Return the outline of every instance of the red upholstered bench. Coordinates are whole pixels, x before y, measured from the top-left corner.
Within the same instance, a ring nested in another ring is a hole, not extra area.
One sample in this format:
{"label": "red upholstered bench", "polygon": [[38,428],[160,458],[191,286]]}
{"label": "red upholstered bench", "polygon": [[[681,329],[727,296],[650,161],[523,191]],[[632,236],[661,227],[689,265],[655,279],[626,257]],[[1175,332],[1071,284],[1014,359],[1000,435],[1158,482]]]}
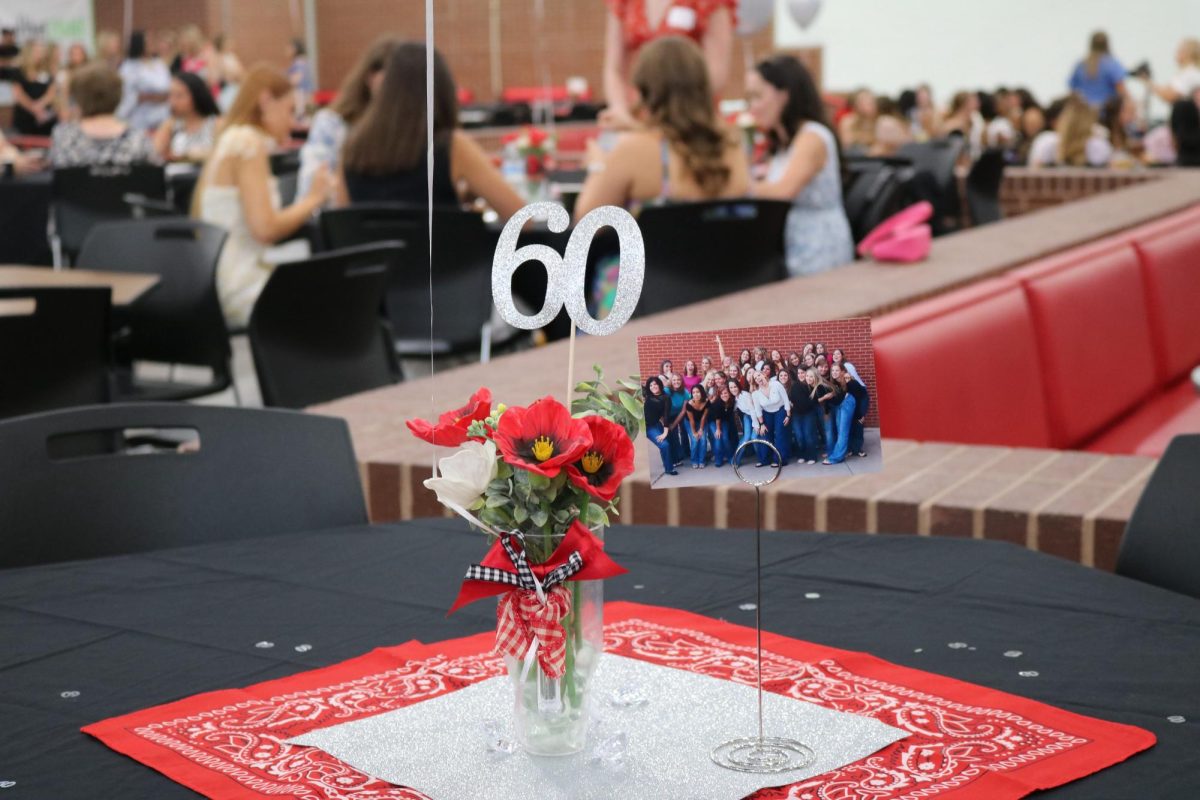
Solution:
{"label": "red upholstered bench", "polygon": [[1189,373],[1200,361],[1200,207],[1038,261],[992,279],[881,317],[873,325],[884,436],[956,442],[1085,449],[1158,456],[1175,433],[1200,432],[1200,397],[1191,386]]}

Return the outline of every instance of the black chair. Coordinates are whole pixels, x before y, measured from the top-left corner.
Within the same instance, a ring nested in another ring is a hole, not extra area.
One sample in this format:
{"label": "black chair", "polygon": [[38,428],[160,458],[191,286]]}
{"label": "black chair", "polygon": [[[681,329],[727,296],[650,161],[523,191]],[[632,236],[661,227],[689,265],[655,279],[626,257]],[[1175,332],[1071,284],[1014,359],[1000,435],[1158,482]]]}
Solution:
{"label": "black chair", "polygon": [[1200,598],[1200,495],[1197,491],[1197,479],[1200,474],[1200,435],[1180,435],[1171,440],[1143,492],[1127,525],[1118,555],[1116,573],[1194,597]]}
{"label": "black chair", "polygon": [[966,199],[972,223],[975,226],[1000,221],[1003,216],[1000,200],[1000,193],[1005,166],[1005,158],[1003,150],[996,148],[986,149],[972,166],[966,178]]}
{"label": "black chair", "polygon": [[[366,513],[353,450],[345,420],[292,412],[177,404],[136,404],[93,406],[27,416],[0,422],[0,542],[0,568],[366,523]],[[134,443],[146,430],[182,430],[198,434],[187,447],[153,450]]]}
{"label": "black chair", "polygon": [[869,166],[861,165],[851,171],[853,178],[846,190],[844,204],[855,244],[860,242],[885,219],[901,210],[912,202],[907,190],[911,167],[896,167],[881,162]]}
{"label": "black chair", "polygon": [[[106,287],[88,288],[36,288],[0,289],[0,418],[86,404],[107,403],[110,398],[109,368],[111,362],[110,329],[111,290]],[[9,474],[0,471],[0,485],[9,479]]]}
{"label": "black chair", "polygon": [[297,193],[300,164],[299,150],[290,150],[272,154],[269,158],[272,174],[276,177],[282,205],[286,206],[291,204],[295,199]]}
{"label": "black chair", "polygon": [[644,209],[638,220],[645,244],[646,264],[643,288],[636,315],[646,315],[720,296],[785,278],[784,227],[791,204],[787,202],[739,199],[663,205]]}
{"label": "black chair", "polygon": [[952,136],[945,139],[903,145],[895,155],[911,160],[914,170],[910,190],[918,200],[928,200],[933,206],[934,212],[931,224],[935,236],[958,229],[961,218],[961,200],[959,194],[956,167],[965,146],[962,136]]}
{"label": "black chair", "polygon": [[134,207],[126,200],[126,196],[163,200],[168,197],[163,167],[149,164],[97,165],[54,169],[52,178],[51,241],[56,266],[73,262],[91,228],[98,223],[130,219],[135,216]]}
{"label": "black chair", "polygon": [[401,250],[396,245],[385,243],[328,252],[304,261],[279,265],[272,273],[253,309],[247,330],[263,400],[265,405],[299,408],[398,382],[401,377],[390,331],[381,314],[390,271]]}
{"label": "black chair", "polygon": [[[217,264],[228,233],[219,227],[188,219],[154,219],[100,224],[93,228],[77,258],[77,267],[156,275],[160,282],[126,309],[119,309],[114,313],[121,333],[117,351],[116,400],[180,400],[219,392],[233,386],[230,342],[216,287]],[[206,383],[152,382],[135,378],[133,371],[133,360],[208,367],[213,375]]]}
{"label": "black chair", "polygon": [[321,239],[327,247],[342,248],[389,240],[401,249],[388,285],[386,307],[399,356],[428,358],[431,348],[434,355],[450,355],[479,350],[481,361],[489,361],[492,348],[513,342],[521,332],[508,330],[501,336],[491,326],[492,300],[490,277],[498,232],[487,227],[479,214],[452,208],[434,208],[433,286],[434,328],[431,344],[429,311],[430,293],[428,221],[426,208],[393,204],[362,204],[320,213]]}

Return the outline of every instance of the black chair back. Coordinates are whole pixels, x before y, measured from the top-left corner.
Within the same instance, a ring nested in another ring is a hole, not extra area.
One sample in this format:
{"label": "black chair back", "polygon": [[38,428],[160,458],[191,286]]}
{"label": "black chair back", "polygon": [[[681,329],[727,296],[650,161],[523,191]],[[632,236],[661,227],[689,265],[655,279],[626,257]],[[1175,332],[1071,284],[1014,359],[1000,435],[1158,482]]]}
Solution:
{"label": "black chair back", "polygon": [[995,147],[985,150],[972,166],[966,178],[966,191],[968,208],[973,225],[980,225],[999,221],[1003,217],[1000,199],[1000,194],[1005,166],[1004,151]]}
{"label": "black chair back", "polygon": [[[110,328],[111,289],[104,287],[88,288],[36,288],[0,289],[0,418],[78,405],[109,402]],[[12,476],[8,472],[0,471],[2,484]]]}
{"label": "black chair back", "polygon": [[382,311],[390,271],[400,249],[389,242],[324,253],[304,261],[278,265],[255,303],[247,329],[263,400],[266,405],[301,408],[399,381],[400,369]]}
{"label": "black chair back", "polygon": [[1175,591],[1200,598],[1200,493],[1197,489],[1200,472],[1200,435],[1180,435],[1172,439],[1154,471],[1138,502],[1128,523],[1121,544],[1116,567],[1116,573]]}
{"label": "black chair back", "polygon": [[647,315],[779,280],[787,276],[784,249],[784,227],[791,204],[779,201],[737,199],[675,204],[650,207],[643,210],[638,220],[645,244],[646,266],[642,294],[635,314]]}
{"label": "black chair back", "polygon": [[934,206],[934,214],[931,224],[936,235],[952,229],[947,220],[958,221],[961,217],[961,202],[959,194],[956,167],[965,146],[962,136],[952,136],[947,138],[903,145],[895,155],[912,161],[915,179],[911,187],[919,200],[927,200]]}
{"label": "black chair back", "polygon": [[134,216],[133,208],[126,200],[126,195],[137,195],[145,198],[163,200],[168,196],[163,167],[149,164],[97,165],[54,169],[52,181],[52,196],[53,230],[65,260],[73,262],[91,228],[101,222],[130,219]]}
{"label": "black chair back", "polygon": [[[345,420],[299,413],[183,404],[140,403],[85,407],[0,421],[0,531],[0,568],[366,523],[366,513],[353,450]],[[199,441],[180,448],[148,450],[132,444],[145,430],[181,430],[196,431]]]}
{"label": "black chair back", "polygon": [[76,261],[79,268],[157,275],[160,282],[126,309],[119,309],[116,317],[129,334],[121,342],[120,355],[123,361],[139,360],[203,366],[213,370],[212,383],[200,386],[180,384],[173,393],[163,388],[154,395],[158,399],[182,399],[223,390],[232,383],[230,343],[216,288],[216,267],[228,233],[218,227],[194,220],[170,218],[104,223],[93,227]]}
{"label": "black chair back", "polygon": [[912,167],[897,167],[879,163],[869,167],[865,166],[852,170],[853,180],[848,186],[844,199],[844,205],[855,243],[861,242],[868,234],[884,220],[903,209],[908,203],[909,198],[906,188],[907,182],[906,173],[911,171]]}
{"label": "black chair back", "polygon": [[[388,240],[400,249],[388,285],[386,307],[397,351],[403,355],[427,355],[430,351],[430,288],[427,208],[394,204],[364,204],[320,213],[321,240],[330,248],[343,248]],[[479,214],[448,208],[434,208],[434,240],[433,298],[435,311],[432,349],[435,354],[461,353],[479,346],[483,328],[491,318],[492,301],[490,275],[498,233],[488,228]]]}

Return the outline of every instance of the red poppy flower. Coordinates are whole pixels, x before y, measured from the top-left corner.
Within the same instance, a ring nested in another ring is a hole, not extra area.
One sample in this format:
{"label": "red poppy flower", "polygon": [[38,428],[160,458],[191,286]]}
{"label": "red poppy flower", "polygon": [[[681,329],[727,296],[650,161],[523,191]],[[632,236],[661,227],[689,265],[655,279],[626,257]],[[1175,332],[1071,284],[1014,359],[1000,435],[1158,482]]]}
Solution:
{"label": "red poppy flower", "polygon": [[527,408],[508,408],[501,417],[493,438],[506,462],[511,466],[528,470],[550,478],[556,477],[563,467],[579,459],[592,444],[590,429],[583,420],[573,418],[562,404],[548,396],[537,401]]}
{"label": "red poppy flower", "polygon": [[461,446],[468,438],[483,442],[483,437],[468,437],[467,430],[473,421],[486,419],[490,415],[492,398],[490,390],[483,386],[471,396],[467,404],[458,409],[442,414],[434,425],[423,419],[410,419],[406,423],[411,432],[418,438],[436,445],[451,447]]}
{"label": "red poppy flower", "polygon": [[634,447],[626,431],[621,425],[596,415],[590,415],[581,419],[588,425],[592,435],[592,446],[583,453],[579,459],[567,465],[568,477],[571,483],[603,501],[611,502],[615,496],[621,482],[633,471],[634,459]]}

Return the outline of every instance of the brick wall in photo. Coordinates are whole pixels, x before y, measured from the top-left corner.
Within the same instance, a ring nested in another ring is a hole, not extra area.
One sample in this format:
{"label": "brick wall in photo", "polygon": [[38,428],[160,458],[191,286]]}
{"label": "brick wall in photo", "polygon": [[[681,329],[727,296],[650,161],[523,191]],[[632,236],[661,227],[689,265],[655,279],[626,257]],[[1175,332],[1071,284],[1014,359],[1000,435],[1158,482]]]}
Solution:
{"label": "brick wall in photo", "polygon": [[671,359],[677,372],[682,372],[684,363],[689,359],[699,362],[702,357],[709,356],[716,365],[720,360],[715,336],[720,335],[725,354],[737,359],[742,349],[760,346],[768,350],[777,349],[786,357],[793,350],[800,352],[805,343],[824,342],[827,353],[840,346],[845,352],[846,360],[853,364],[866,384],[871,398],[871,405],[866,422],[868,427],[877,427],[879,400],[876,394],[875,368],[869,318],[850,319],[758,327],[750,327],[638,337],[638,359],[642,380],[659,373],[661,361]]}

